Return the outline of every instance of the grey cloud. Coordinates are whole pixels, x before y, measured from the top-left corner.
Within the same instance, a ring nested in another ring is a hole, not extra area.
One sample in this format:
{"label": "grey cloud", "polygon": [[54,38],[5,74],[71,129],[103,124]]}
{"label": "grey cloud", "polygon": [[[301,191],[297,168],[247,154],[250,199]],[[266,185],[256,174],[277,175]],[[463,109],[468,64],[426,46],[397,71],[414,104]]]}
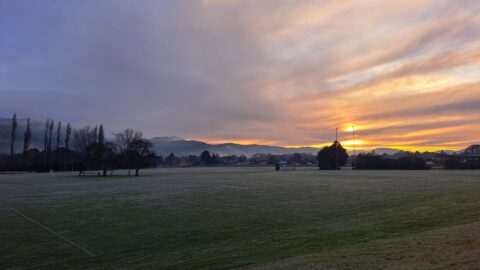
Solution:
{"label": "grey cloud", "polygon": [[[254,79],[254,75],[249,74],[249,70],[262,61],[263,54],[250,33],[237,21],[222,18],[223,14],[211,13],[194,2],[182,1],[144,1],[140,2],[124,1],[83,1],[66,3],[54,2],[61,9],[50,17],[57,19],[42,21],[45,13],[32,11],[28,4],[15,6],[19,16],[28,13],[32,30],[39,30],[45,35],[29,38],[40,47],[30,54],[14,59],[6,73],[4,82],[0,87],[17,93],[8,97],[19,100],[1,111],[6,114],[11,110],[23,110],[24,115],[30,112],[27,100],[35,99],[35,106],[52,108],[40,114],[44,118],[47,114],[63,115],[67,118],[79,118],[83,122],[94,119],[104,122],[111,122],[115,128],[136,125],[154,136],[156,132],[192,134],[221,126],[228,122],[268,121],[272,118],[275,107],[259,98],[253,89],[246,88],[244,83]],[[22,103],[23,93],[30,93]],[[31,32],[21,34],[23,38]],[[12,23],[19,23],[16,17]]]}
{"label": "grey cloud", "polygon": [[437,105],[429,105],[427,104],[423,107],[400,109],[402,110],[393,110],[389,112],[376,113],[363,115],[363,118],[368,120],[373,121],[381,119],[398,118],[400,117],[405,118],[418,116],[425,115],[448,115],[454,113],[468,114],[471,113],[478,113],[480,106],[480,98],[478,99],[470,100],[454,102],[445,104]]}
{"label": "grey cloud", "polygon": [[[24,117],[43,119],[51,117],[79,125],[103,122],[112,132],[125,127],[140,129],[150,136],[175,135],[186,137],[226,138],[230,137],[274,140],[280,143],[308,143],[330,140],[332,126],[346,118],[330,116],[334,101],[329,101],[350,90],[332,91],[329,79],[393,61],[414,56],[418,53],[447,45],[469,43],[479,38],[478,1],[455,2],[451,1],[407,1],[401,12],[382,4],[371,10],[373,19],[365,16],[365,7],[353,3],[324,17],[315,24],[304,27],[301,20],[314,15],[315,6],[326,12],[339,1],[225,1],[209,4],[204,1],[105,0],[63,1],[58,0],[32,1],[0,1],[0,114],[9,117],[13,111]],[[465,64],[458,59],[466,56],[459,53],[435,62],[406,66],[394,76],[435,69],[436,65],[446,67]],[[424,113],[443,113],[442,109],[420,108],[414,112],[397,108],[396,114],[403,113],[407,117]],[[387,32],[372,36],[358,34],[373,32],[395,13],[396,20],[388,20]],[[280,58],[275,48],[283,47],[283,52],[305,51],[290,59]],[[312,100],[325,100],[326,105],[320,108],[303,106],[295,98],[307,103]],[[317,120],[326,126],[316,131],[318,126],[307,128],[308,124]],[[354,106],[357,100],[342,100],[341,106]],[[471,112],[475,104],[463,104],[464,112]],[[371,119],[383,116],[371,114]],[[314,119],[318,115],[326,116],[321,119]],[[304,39],[312,40],[305,46]],[[320,95],[305,95],[312,92]]]}

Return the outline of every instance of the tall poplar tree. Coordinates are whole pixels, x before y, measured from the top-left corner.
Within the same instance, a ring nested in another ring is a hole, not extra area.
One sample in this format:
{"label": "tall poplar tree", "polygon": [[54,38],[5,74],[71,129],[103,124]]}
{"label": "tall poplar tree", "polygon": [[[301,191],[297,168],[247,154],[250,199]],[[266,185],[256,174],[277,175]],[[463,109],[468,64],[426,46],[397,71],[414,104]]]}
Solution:
{"label": "tall poplar tree", "polygon": [[59,121],[57,125],[56,142],[56,148],[57,152],[59,147],[60,147],[61,133],[61,127],[62,125],[60,121]]}
{"label": "tall poplar tree", "polygon": [[65,141],[65,147],[67,153],[69,149],[70,138],[71,134],[71,127],[70,123],[68,123],[66,128]]}
{"label": "tall poplar tree", "polygon": [[24,161],[26,160],[26,155],[30,145],[32,133],[31,132],[31,125],[30,120],[28,117],[27,122],[26,129],[24,135],[23,155]]}
{"label": "tall poplar tree", "polygon": [[17,118],[16,113],[14,113],[12,118],[11,133],[11,137],[10,154],[12,161],[14,157],[14,147],[16,134],[17,124]]}

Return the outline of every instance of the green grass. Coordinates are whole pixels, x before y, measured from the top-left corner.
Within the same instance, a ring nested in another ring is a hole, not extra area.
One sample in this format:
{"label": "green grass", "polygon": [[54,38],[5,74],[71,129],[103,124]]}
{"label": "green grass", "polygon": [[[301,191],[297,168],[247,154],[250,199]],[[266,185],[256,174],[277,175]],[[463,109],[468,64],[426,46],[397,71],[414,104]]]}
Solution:
{"label": "green grass", "polygon": [[475,241],[451,253],[428,252],[433,248],[457,248],[449,242],[468,241],[472,232],[476,233],[480,216],[480,171],[362,171],[322,172],[312,169],[304,169],[294,172],[275,172],[270,168],[199,168],[145,170],[142,177],[78,177],[73,174],[0,175],[0,202],[26,215],[96,255],[91,257],[51,233],[0,205],[0,269],[226,269],[230,268],[319,269],[448,269],[454,264],[465,269],[478,261],[458,256],[458,252],[465,255],[464,247],[480,253]]}

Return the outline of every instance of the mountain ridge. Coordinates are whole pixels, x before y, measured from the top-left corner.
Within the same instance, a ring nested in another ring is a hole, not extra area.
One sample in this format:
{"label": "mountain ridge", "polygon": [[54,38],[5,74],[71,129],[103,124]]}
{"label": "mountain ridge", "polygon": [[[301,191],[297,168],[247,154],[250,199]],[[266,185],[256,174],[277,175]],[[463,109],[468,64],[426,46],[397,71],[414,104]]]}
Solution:
{"label": "mountain ridge", "polygon": [[[166,156],[173,152],[177,156],[197,155],[206,150],[221,155],[244,155],[249,157],[259,153],[277,155],[298,153],[315,154],[322,149],[308,146],[294,148],[270,145],[254,144],[240,144],[232,142],[216,144],[212,144],[197,140],[191,140],[176,136],[157,136],[149,139],[152,142],[155,153],[160,156]],[[10,150],[10,139],[11,119],[0,117],[0,153],[8,153]],[[43,149],[43,141],[44,123],[40,121],[32,120],[32,139],[31,148]],[[23,142],[23,136],[25,129],[26,119],[22,118],[17,120],[18,124],[15,148],[15,152],[18,153],[22,150]],[[378,148],[370,150],[358,150],[357,153],[364,153],[373,151],[377,154],[384,155],[382,154],[392,155],[404,151],[399,149],[387,148]],[[444,150],[445,153],[457,153],[462,152],[465,150],[458,151]]]}

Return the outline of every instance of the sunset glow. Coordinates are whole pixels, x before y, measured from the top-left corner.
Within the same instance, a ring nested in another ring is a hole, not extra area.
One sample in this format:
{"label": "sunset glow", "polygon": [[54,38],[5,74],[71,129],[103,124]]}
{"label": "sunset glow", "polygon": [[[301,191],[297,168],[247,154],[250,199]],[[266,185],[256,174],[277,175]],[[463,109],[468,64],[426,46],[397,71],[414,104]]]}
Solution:
{"label": "sunset glow", "polygon": [[480,140],[480,0],[455,1],[451,0],[303,1],[271,0],[260,1],[202,0],[196,1],[140,1],[134,5],[128,1],[120,1],[114,6],[85,1],[60,2],[47,12],[42,12],[42,3],[23,4],[19,1],[5,1],[0,11],[2,40],[0,47],[0,106],[0,115],[7,116],[13,112],[41,120],[54,116],[78,125],[94,122],[108,123],[107,127],[114,132],[125,126],[143,130],[147,136],[177,136],[214,143],[266,144],[291,147],[302,146],[322,146],[333,142],[338,127],[341,142],[348,148],[352,148],[352,125],[355,125],[357,148],[366,149],[389,147],[410,150],[462,149]]}

